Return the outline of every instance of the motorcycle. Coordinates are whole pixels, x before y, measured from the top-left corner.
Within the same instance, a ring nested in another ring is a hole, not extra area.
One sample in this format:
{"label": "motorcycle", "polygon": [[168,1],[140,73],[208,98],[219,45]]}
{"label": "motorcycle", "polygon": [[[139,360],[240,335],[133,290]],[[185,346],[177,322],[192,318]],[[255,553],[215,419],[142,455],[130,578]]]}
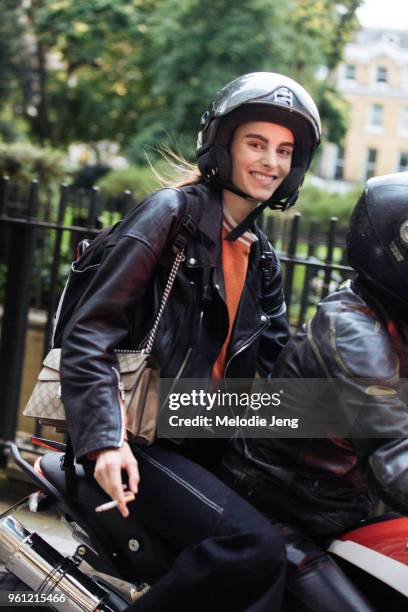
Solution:
{"label": "motorcycle", "polygon": [[[30,609],[30,603],[43,604],[43,610],[55,609],[62,612],[120,612],[139,597],[169,569],[178,551],[152,531],[147,529],[137,518],[137,504],[129,505],[130,519],[123,519],[118,512],[94,513],[95,506],[105,503],[106,497],[97,484],[86,477],[81,465],[64,463],[66,445],[55,441],[33,438],[33,442],[52,451],[38,457],[33,466],[23,458],[15,444],[9,444],[15,462],[36,485],[38,490],[13,506],[0,516],[0,560],[7,569],[0,576],[0,605],[24,605],[25,609]],[[379,612],[392,607],[394,612],[408,609],[408,518],[389,513],[363,523],[330,543],[328,551]],[[78,546],[72,555],[64,557],[36,533],[31,532],[12,514],[28,506],[31,512],[40,512],[54,508],[67,523]]]}
{"label": "motorcycle", "polygon": [[[106,496],[96,483],[85,477],[84,469],[79,464],[64,465],[66,445],[56,441],[33,438],[33,443],[53,451],[39,456],[33,466],[23,458],[15,444],[9,445],[14,461],[39,489],[17,503],[0,516],[0,562],[5,565],[6,571],[0,574],[0,599],[3,593],[7,594],[8,602],[3,596],[0,605],[17,605],[43,604],[43,610],[54,609],[65,612],[119,612],[125,609],[170,568],[176,554],[172,547],[140,523],[134,511],[135,504],[129,505],[130,519],[123,519],[118,511],[95,513],[95,507],[106,502]],[[78,546],[72,555],[64,557],[37,533],[31,533],[13,514],[22,509],[38,512],[53,510],[59,514],[69,528]]]}

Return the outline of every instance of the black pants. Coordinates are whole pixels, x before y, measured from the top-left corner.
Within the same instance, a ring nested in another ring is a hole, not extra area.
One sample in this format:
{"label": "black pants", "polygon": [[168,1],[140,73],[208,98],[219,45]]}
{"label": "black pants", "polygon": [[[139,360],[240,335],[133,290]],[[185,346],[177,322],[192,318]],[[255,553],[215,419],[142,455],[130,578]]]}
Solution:
{"label": "black pants", "polygon": [[263,494],[269,483],[260,481],[254,475],[238,466],[236,470],[224,464],[216,471],[219,477],[268,517],[271,523],[280,529],[285,541],[288,564],[287,575],[287,581],[283,605],[283,612],[372,612],[376,610],[352,582],[348,578],[335,562],[313,538],[300,527],[274,516],[273,500],[269,499],[269,506],[265,507],[268,496]]}
{"label": "black pants", "polygon": [[180,454],[156,444],[149,447],[133,446],[133,451],[138,461],[141,478],[139,490],[134,506],[137,516],[142,522],[180,550],[170,571],[160,578],[146,594],[127,609],[132,611],[173,612],[280,612],[286,571],[285,547],[278,529],[272,527],[268,521],[250,505],[207,470]]}

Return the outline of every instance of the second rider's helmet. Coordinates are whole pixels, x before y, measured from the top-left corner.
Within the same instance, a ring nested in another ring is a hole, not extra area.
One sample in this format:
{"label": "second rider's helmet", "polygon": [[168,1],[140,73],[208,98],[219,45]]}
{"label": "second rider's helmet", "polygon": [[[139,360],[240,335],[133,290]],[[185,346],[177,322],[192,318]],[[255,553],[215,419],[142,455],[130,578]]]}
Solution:
{"label": "second rider's helmet", "polygon": [[369,179],[352,215],[347,241],[347,251],[350,264],[356,269],[363,282],[368,285],[371,292],[379,297],[384,307],[393,306],[402,314],[404,320],[408,320],[408,176],[408,171]]}
{"label": "second rider's helmet", "polygon": [[290,173],[282,183],[267,203],[272,208],[286,209],[295,203],[306,172],[310,165],[316,148],[320,144],[321,134],[321,124],[318,110],[310,94],[298,83],[292,79],[277,73],[265,72],[257,72],[244,75],[231,82],[218,92],[201,119],[196,155],[199,169],[205,181],[230,190],[243,197],[251,199],[249,195],[242,192],[231,183],[232,163],[230,153],[231,140],[235,129],[242,123],[253,121],[266,121],[282,125],[294,133],[295,144]]}

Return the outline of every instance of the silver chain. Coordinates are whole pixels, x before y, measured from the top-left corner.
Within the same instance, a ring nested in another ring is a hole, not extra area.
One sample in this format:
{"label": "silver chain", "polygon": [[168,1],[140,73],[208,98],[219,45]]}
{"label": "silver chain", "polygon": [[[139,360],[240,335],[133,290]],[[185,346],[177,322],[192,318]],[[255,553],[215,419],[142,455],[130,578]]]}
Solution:
{"label": "silver chain", "polygon": [[178,269],[181,262],[185,260],[184,249],[178,252],[173,263],[165,289],[163,295],[159,310],[148,338],[146,346],[142,351],[145,353],[151,353],[151,352],[155,338],[160,320],[170,294]]}

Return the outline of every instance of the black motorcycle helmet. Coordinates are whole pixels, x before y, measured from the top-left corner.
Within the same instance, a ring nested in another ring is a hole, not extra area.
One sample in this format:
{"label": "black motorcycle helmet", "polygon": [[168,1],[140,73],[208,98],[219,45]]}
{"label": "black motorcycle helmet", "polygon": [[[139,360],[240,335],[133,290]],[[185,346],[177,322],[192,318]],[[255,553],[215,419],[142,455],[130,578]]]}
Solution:
{"label": "black motorcycle helmet", "polygon": [[244,75],[227,84],[215,97],[202,117],[198,137],[196,155],[200,172],[204,180],[219,187],[228,189],[247,199],[254,199],[242,192],[230,182],[232,167],[230,147],[234,131],[241,123],[253,121],[267,121],[279,124],[291,130],[296,140],[290,173],[270,199],[262,205],[262,209],[267,205],[273,208],[285,210],[296,202],[303,181],[321,137],[321,124],[318,110],[311,96],[300,84],[288,77],[273,72],[257,72]]}
{"label": "black motorcycle helmet", "polygon": [[382,305],[398,311],[405,321],[408,317],[408,171],[369,179],[352,215],[347,240],[347,251],[350,264],[358,273],[363,284],[371,293],[380,298]]}

